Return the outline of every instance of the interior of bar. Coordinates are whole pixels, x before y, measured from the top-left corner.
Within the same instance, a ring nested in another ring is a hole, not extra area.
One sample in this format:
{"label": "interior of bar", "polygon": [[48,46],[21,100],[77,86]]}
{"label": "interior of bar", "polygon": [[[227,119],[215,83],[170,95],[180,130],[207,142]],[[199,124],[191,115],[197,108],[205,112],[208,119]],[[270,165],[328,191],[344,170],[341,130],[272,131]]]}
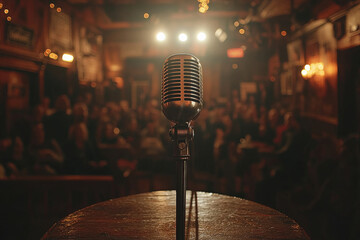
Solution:
{"label": "interior of bar", "polygon": [[[169,77],[171,57],[184,56],[198,60],[201,81],[198,86],[185,83],[180,87],[190,94],[199,90],[200,98],[189,98],[187,102],[198,103],[197,115],[183,121],[193,130],[194,136],[188,144],[186,189],[198,194],[212,193],[248,200],[273,209],[296,221],[311,239],[358,239],[360,232],[360,145],[359,140],[360,118],[360,0],[354,0],[42,0],[0,0],[0,239],[40,239],[56,223],[68,215],[91,205],[136,194],[177,189],[177,170],[171,131],[183,112],[167,112],[168,102],[180,105],[180,99],[170,100],[176,91],[163,82]],[[106,238],[106,233],[103,239],[147,239],[151,238]],[[207,239],[195,235],[186,239]],[[275,234],[268,239],[282,239]],[[220,213],[223,206],[214,206]],[[215,237],[208,239],[235,239]],[[202,211],[200,200],[197,206]],[[266,239],[261,237],[244,239]]]}

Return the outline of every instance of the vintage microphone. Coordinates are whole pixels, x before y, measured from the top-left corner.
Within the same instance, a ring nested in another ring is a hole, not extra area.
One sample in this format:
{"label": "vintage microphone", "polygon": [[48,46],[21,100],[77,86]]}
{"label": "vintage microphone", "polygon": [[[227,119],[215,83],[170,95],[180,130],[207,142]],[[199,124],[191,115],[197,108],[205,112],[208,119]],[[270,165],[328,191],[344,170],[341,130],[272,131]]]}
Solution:
{"label": "vintage microphone", "polygon": [[168,57],[165,61],[163,68],[161,92],[161,104],[164,115],[171,121],[175,123],[169,132],[174,144],[173,157],[176,161],[176,220],[176,240],[185,240],[185,221],[186,199],[186,191],[187,161],[190,157],[189,144],[195,134],[189,123],[198,116],[203,106],[202,85],[202,67],[199,60],[194,56],[190,54],[176,54]]}

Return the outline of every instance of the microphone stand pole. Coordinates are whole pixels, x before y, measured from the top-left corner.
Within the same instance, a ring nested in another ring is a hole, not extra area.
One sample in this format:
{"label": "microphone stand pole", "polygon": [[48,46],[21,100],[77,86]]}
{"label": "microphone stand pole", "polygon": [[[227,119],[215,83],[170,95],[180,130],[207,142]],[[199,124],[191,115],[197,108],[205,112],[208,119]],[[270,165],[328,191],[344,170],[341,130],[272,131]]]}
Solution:
{"label": "microphone stand pole", "polygon": [[186,195],[187,173],[187,162],[190,158],[189,143],[192,139],[194,135],[194,131],[193,130],[188,123],[183,123],[181,124],[177,124],[170,129],[170,136],[174,142],[173,158],[176,162],[176,240],[185,240],[185,234],[186,202]]}

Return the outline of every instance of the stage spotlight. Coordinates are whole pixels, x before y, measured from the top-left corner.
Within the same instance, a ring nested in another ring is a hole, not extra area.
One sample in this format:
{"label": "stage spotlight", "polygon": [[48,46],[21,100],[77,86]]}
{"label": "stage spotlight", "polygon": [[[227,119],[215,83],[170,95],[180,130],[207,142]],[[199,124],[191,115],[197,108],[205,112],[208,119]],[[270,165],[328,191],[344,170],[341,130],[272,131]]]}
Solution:
{"label": "stage spotlight", "polygon": [[197,35],[197,39],[200,41],[205,41],[206,37],[206,34],[203,32],[199,32]]}
{"label": "stage spotlight", "polygon": [[182,42],[186,42],[188,38],[187,34],[183,33],[180,33],[178,37],[178,39]]}
{"label": "stage spotlight", "polygon": [[166,37],[165,33],[161,32],[158,32],[156,36],[157,41],[162,42],[166,39]]}

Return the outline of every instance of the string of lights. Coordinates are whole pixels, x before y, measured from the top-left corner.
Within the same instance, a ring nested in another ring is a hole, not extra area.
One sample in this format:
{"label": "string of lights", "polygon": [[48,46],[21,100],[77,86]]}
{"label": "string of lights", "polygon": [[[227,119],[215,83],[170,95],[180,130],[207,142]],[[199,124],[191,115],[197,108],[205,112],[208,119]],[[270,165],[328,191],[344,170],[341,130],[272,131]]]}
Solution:
{"label": "string of lights", "polygon": [[9,23],[12,19],[11,15],[10,17],[10,12],[9,7],[8,9],[5,5],[4,7],[4,4],[0,2],[0,7],[1,13],[3,12],[6,17],[6,19]]}

